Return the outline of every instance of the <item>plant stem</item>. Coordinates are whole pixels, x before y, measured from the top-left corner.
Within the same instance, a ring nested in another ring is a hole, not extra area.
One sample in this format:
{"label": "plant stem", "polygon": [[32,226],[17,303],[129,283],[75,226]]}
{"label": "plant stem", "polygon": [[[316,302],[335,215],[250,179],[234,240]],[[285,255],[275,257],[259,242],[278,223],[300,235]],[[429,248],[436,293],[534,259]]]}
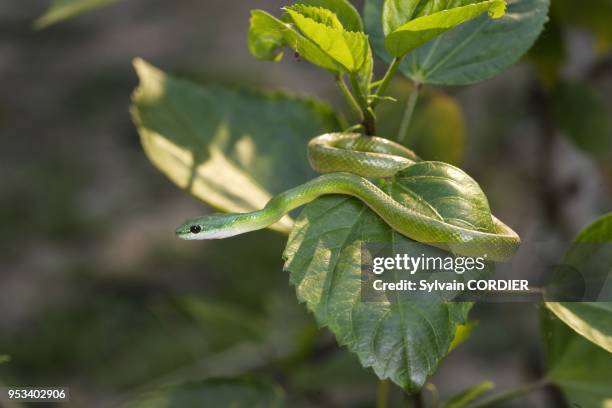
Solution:
{"label": "plant stem", "polygon": [[416,393],[409,396],[410,398],[412,408],[424,408],[425,406],[423,398],[422,390],[421,390]]}
{"label": "plant stem", "polygon": [[341,91],[347,102],[352,109],[359,115],[361,120],[363,120],[363,112],[359,104],[347,86],[342,76],[336,76],[336,83]]}
{"label": "plant stem", "polygon": [[401,63],[402,59],[395,57],[384,76],[382,81],[377,90],[374,98],[371,104],[371,108],[374,109],[386,91],[391,81],[395,75]]}
{"label": "plant stem", "polygon": [[544,388],[552,384],[551,383],[550,380],[545,378],[539,381],[519,387],[489,398],[484,400],[478,404],[473,406],[472,408],[485,408],[494,406],[500,403],[520,397],[528,394],[539,389]]}
{"label": "plant stem", "polygon": [[357,96],[357,101],[361,109],[362,113],[362,122],[366,136],[372,136],[376,134],[376,120],[373,111],[370,107],[367,96],[362,93],[356,76],[351,74],[351,84],[353,91]]}
{"label": "plant stem", "polygon": [[417,82],[413,82],[413,87],[410,94],[407,102],[406,107],[400,126],[397,139],[400,143],[404,142],[408,133],[409,127],[411,123],[418,100],[422,84]]}
{"label": "plant stem", "polygon": [[379,382],[376,408],[387,408],[389,400],[390,382],[388,379],[386,379]]}

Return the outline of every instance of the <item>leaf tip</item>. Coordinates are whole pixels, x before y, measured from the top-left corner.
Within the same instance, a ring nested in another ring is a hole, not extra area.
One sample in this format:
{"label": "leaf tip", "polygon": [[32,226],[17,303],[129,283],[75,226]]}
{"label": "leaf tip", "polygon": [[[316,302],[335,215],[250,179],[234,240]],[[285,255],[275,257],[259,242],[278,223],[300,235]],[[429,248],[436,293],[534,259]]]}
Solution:
{"label": "leaf tip", "polygon": [[146,76],[148,72],[153,71],[154,67],[141,57],[137,57],[132,60],[132,65],[137,75],[141,81]]}
{"label": "leaf tip", "polygon": [[494,3],[493,7],[489,10],[489,16],[493,19],[498,19],[503,17],[506,13],[506,11],[507,5],[505,0],[499,0]]}

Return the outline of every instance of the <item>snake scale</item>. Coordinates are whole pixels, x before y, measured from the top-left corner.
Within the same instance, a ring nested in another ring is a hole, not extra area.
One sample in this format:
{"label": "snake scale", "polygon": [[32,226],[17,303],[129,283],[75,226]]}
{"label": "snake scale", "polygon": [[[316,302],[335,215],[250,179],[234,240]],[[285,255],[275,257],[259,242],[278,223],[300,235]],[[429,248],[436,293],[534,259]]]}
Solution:
{"label": "snake scale", "polygon": [[484,232],[450,224],[443,220],[424,215],[401,204],[366,178],[389,178],[421,160],[412,151],[387,139],[351,134],[331,133],[314,138],[308,144],[308,156],[312,167],[323,175],[301,185],[274,196],[263,209],[248,213],[227,213],[207,215],[186,221],[176,232],[180,238],[187,240],[221,239],[265,228],[277,222],[287,213],[324,195],[341,194],[355,197],[362,201],[392,228],[401,234],[416,241],[449,250],[456,255],[477,257],[486,254],[488,261],[508,261],[520,246],[520,238],[512,229],[493,216],[494,233]]}

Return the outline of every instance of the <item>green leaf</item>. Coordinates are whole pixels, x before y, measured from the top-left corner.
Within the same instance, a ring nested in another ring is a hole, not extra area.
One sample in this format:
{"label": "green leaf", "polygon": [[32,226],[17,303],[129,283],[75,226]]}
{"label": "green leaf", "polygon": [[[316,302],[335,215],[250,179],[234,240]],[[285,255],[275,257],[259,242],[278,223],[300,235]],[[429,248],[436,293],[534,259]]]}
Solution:
{"label": "green leaf", "polygon": [[[282,48],[289,45],[305,59],[336,74],[346,72],[354,74],[360,73],[362,79],[367,75],[371,75],[371,52],[367,37],[362,31],[362,24],[360,18],[352,6],[344,1],[337,0],[327,5],[320,6],[318,1],[307,2],[285,7],[286,18],[291,24],[282,21],[261,10],[256,10],[252,12],[249,34],[249,49],[254,56],[261,59],[276,61],[282,59]],[[335,9],[341,14],[335,14]]]}
{"label": "green leaf", "polygon": [[374,64],[372,51],[370,46],[368,45],[364,62],[362,66],[358,71],[356,76],[358,85],[362,94],[365,95],[370,95],[370,87],[373,77],[373,72]]}
{"label": "green leaf", "polygon": [[396,57],[402,57],[408,53],[443,33],[457,26],[475,18],[488,11],[490,17],[496,19],[501,18],[505,13],[505,9],[506,5],[504,0],[488,0],[480,2],[438,11],[433,10],[433,13],[419,16],[396,28],[386,36],[385,43],[386,48],[390,53]]}
{"label": "green leaf", "polygon": [[291,25],[280,20],[262,10],[254,10],[251,14],[250,27],[248,37],[248,41],[249,49],[253,56],[260,59],[272,61],[279,61],[283,55],[283,49],[286,45],[290,47],[300,54],[302,58],[314,64],[337,74],[341,72],[341,66],[337,63],[314,43],[295,30]]}
{"label": "green leaf", "polygon": [[[465,323],[471,304],[450,302],[435,296],[401,299],[394,298],[378,302],[363,302],[361,290],[362,281],[361,272],[362,256],[369,257],[367,243],[385,244],[392,247],[396,253],[406,253],[415,256],[432,252],[438,255],[445,252],[410,240],[395,232],[363,203],[353,198],[339,196],[318,199],[306,206],[291,233],[284,255],[292,284],[296,286],[297,296],[314,314],[319,325],[328,327],[335,335],[339,344],[344,345],[357,354],[363,367],[372,367],[380,379],[389,378],[412,393],[421,388],[429,375],[434,372],[439,362],[448,352],[458,326]],[[450,165],[437,162],[420,162],[399,173],[392,182],[381,184],[382,188],[403,204],[417,211],[451,223],[490,231],[494,229],[487,200],[476,182],[460,170]]]}
{"label": "green leaf", "polygon": [[49,9],[40,17],[34,22],[34,29],[42,29],[59,22],[79,15],[86,12],[112,4],[117,2],[120,0],[52,0]]}
{"label": "green leaf", "polygon": [[587,85],[577,82],[561,82],[554,90],[552,96],[554,117],[559,126],[579,148],[597,157],[603,158],[603,155],[609,154],[612,137],[612,127],[610,123],[606,101],[603,96]]}
{"label": "green leaf", "polygon": [[7,363],[11,361],[11,359],[9,355],[0,355],[0,364]]}
{"label": "green leaf", "polygon": [[550,310],[562,321],[581,335],[611,353],[612,353],[612,321],[612,303],[602,302],[586,302],[582,303],[576,302],[547,302],[545,306]]}
{"label": "green leaf", "polygon": [[[382,18],[383,28],[385,35],[389,35],[405,24],[417,18],[427,16],[447,10],[454,9],[486,2],[482,0],[452,0],[429,2],[431,1],[409,0],[385,0],[383,7]],[[499,7],[499,11],[503,14],[504,5],[499,4],[494,7]],[[503,1],[498,2],[503,4]]]}
{"label": "green leaf", "polygon": [[489,381],[485,381],[481,383],[473,386],[458,394],[446,402],[441,405],[441,408],[463,408],[468,406],[472,402],[487,392],[491,390],[495,387],[494,383]]}
{"label": "green leaf", "polygon": [[612,402],[612,355],[577,334],[549,313],[543,312],[542,323],[547,360],[548,372],[548,377],[559,386],[571,406],[578,406],[584,408],[595,408],[608,407]]}
{"label": "green leaf", "polygon": [[[343,30],[344,28],[337,15],[330,10],[325,8],[305,5],[300,3],[292,6],[285,7],[284,10],[289,13],[289,17],[293,17],[292,12],[304,18],[310,19],[317,23],[319,23],[332,30]],[[301,29],[298,23],[297,27]]]}
{"label": "green leaf", "polygon": [[294,6],[285,8],[285,10],[295,25],[303,34],[307,38],[317,45],[320,49],[337,62],[342,65],[345,70],[350,73],[356,73],[362,67],[366,60],[368,53],[369,46],[367,36],[361,32],[346,31],[334,13],[326,9],[298,4]]}
{"label": "green leaf", "polygon": [[[498,20],[493,20],[485,16],[481,16],[441,35],[436,39],[410,53],[400,66],[400,71],[409,78],[422,83],[445,85],[467,85],[493,77],[514,64],[533,44],[542,30],[547,19],[549,0],[509,0],[506,15]],[[366,28],[376,54],[388,62],[393,58],[385,50],[384,35],[381,25],[383,0],[366,0],[364,16]]]}
{"label": "green leaf", "polygon": [[248,379],[209,379],[204,381],[188,383],[180,385],[169,386],[153,392],[139,400],[126,404],[127,408],[174,408],[197,407],[267,408],[284,406],[284,392],[278,387],[267,382]]}
{"label": "green leaf", "polygon": [[[139,133],[144,150],[153,164],[176,184],[210,205],[224,211],[241,212],[262,208],[273,195],[311,179],[314,175],[306,158],[306,145],[314,135],[337,130],[339,126],[337,118],[329,108],[315,102],[284,95],[232,90],[218,86],[201,87],[190,82],[171,77],[138,58],[134,64],[141,82],[133,95],[132,116]],[[272,228],[288,233],[293,223],[289,217]]]}
{"label": "green leaf", "polygon": [[299,3],[304,5],[308,5],[327,9],[334,13],[341,22],[343,26],[346,30],[357,32],[364,32],[363,23],[360,14],[350,2],[346,0],[300,0]]}
{"label": "green leaf", "polygon": [[[572,266],[579,271],[587,271],[591,275],[584,278],[606,279],[606,283],[600,295],[605,299],[609,299],[612,294],[612,288],[609,283],[612,277],[612,254],[610,250],[612,242],[612,213],[598,220],[581,232],[565,256],[562,264]],[[612,354],[612,302],[565,302],[557,303],[549,302],[545,305],[562,321],[578,333]]]}

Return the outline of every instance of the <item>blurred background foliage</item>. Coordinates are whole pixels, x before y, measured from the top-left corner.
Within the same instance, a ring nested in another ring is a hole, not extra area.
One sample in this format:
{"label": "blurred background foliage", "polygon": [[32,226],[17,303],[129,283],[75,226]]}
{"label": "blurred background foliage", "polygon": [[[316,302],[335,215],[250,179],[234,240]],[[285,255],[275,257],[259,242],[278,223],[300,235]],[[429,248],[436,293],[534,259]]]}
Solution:
{"label": "blurred background foliage", "polygon": [[[373,406],[378,382],[370,371],[361,369],[354,355],[336,347],[332,335],[317,328],[311,316],[298,304],[282,268],[283,235],[266,230],[226,241],[188,244],[174,238],[174,228],[184,219],[204,211],[201,205],[155,171],[142,151],[128,112],[131,92],[138,83],[130,62],[137,55],[172,73],[203,84],[289,89],[343,106],[328,75],[292,59],[273,65],[253,60],[245,46],[250,8],[279,9],[285,1],[201,1],[129,0],[53,25],[62,19],[113,2],[54,0],[46,16],[43,3],[26,0],[0,3],[0,76],[4,88],[0,96],[0,169],[0,235],[2,254],[0,261],[0,383],[7,385],[69,385],[74,406],[116,406],[164,385],[222,377],[244,377],[235,386],[248,396],[265,395],[272,402],[285,398],[291,406]],[[607,0],[552,0],[551,22],[525,61],[492,80],[467,88],[426,88],[407,139],[422,157],[457,163],[481,183],[497,215],[514,227],[526,241],[551,240],[562,249],[580,229],[611,208],[612,172],[610,113],[612,106],[612,7]],[[442,400],[487,378],[503,390],[539,377],[545,370],[535,305],[488,304],[475,307],[472,318],[479,321],[473,336],[446,359],[433,379]],[[388,104],[380,114],[381,133],[392,136],[398,129],[402,104]],[[516,406],[562,406],[560,394],[550,392],[533,395]],[[399,100],[406,100],[410,84],[398,78],[392,93]],[[227,396],[225,379],[206,383],[220,399]],[[261,380],[243,376],[272,377],[285,392]],[[190,396],[190,388],[172,391],[179,401]],[[394,388],[392,402],[402,404],[402,394]]]}

